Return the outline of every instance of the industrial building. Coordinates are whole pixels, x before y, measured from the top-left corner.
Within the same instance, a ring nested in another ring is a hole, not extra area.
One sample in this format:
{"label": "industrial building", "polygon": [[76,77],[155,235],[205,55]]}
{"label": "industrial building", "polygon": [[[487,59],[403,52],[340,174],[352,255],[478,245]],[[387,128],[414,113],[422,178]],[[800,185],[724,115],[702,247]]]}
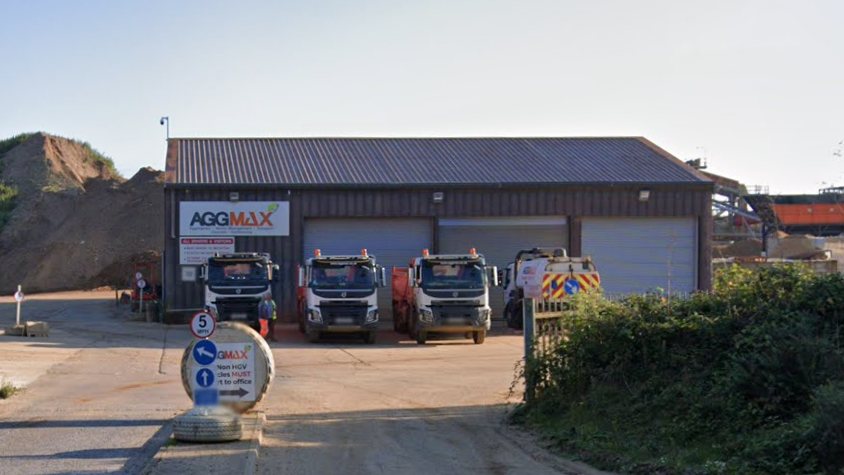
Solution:
{"label": "industrial building", "polygon": [[[283,320],[292,321],[296,310],[295,287],[297,266],[318,247],[325,254],[357,254],[365,247],[384,267],[405,266],[426,247],[433,253],[464,253],[473,247],[486,256],[488,263],[504,268],[521,248],[563,247],[573,256],[591,256],[599,269],[606,293],[617,294],[655,290],[685,292],[711,288],[712,181],[643,137],[604,138],[185,138],[168,140],[165,195],[166,239],[164,260],[165,310],[171,314],[201,309],[204,297],[196,266],[211,248],[193,244],[215,242],[228,250],[266,252],[280,265],[281,277],[273,290]],[[382,319],[389,320],[390,292],[387,288],[380,292]],[[500,319],[504,295],[499,289],[492,293],[494,318]],[[215,214],[234,217],[216,221]]]}

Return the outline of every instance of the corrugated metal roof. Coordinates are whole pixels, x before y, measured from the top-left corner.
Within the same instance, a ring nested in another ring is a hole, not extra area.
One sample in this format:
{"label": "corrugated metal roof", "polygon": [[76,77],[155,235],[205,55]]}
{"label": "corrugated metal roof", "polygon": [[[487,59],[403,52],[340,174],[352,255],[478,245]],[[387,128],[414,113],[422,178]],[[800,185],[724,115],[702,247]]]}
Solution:
{"label": "corrugated metal roof", "polygon": [[225,139],[203,138],[171,139],[168,149],[167,180],[170,184],[284,185],[297,186],[320,185],[368,185],[391,186],[427,185],[624,184],[706,184],[709,180],[673,156],[642,137],[618,138],[229,138]]}

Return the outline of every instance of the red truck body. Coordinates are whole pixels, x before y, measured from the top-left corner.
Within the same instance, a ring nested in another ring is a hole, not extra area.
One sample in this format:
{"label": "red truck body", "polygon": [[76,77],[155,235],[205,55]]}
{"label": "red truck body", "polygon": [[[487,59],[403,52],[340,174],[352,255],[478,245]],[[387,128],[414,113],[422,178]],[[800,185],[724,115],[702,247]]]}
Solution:
{"label": "red truck body", "polygon": [[409,268],[399,267],[392,267],[392,284],[393,326],[395,331],[401,333],[407,333],[408,329],[408,324],[413,306],[414,293],[409,281]]}

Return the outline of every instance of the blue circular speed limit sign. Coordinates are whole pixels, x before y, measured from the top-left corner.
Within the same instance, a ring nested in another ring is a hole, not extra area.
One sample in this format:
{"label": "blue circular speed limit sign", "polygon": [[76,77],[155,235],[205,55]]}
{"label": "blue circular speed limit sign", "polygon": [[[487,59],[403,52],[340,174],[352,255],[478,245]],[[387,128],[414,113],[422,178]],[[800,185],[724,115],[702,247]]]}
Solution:
{"label": "blue circular speed limit sign", "polygon": [[191,324],[191,331],[196,338],[205,339],[210,337],[216,331],[216,321],[210,313],[202,311],[197,313],[192,317]]}

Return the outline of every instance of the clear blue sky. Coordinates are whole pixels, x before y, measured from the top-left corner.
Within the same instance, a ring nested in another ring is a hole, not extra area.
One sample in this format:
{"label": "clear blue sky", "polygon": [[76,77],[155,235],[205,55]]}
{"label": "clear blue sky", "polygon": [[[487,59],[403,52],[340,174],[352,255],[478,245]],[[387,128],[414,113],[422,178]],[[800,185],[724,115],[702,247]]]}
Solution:
{"label": "clear blue sky", "polygon": [[258,2],[180,1],[92,1],[0,0],[0,57],[4,58],[0,78],[0,138],[35,129],[82,139],[114,158],[122,174],[131,175],[141,166],[163,168],[165,144],[160,115],[171,117],[171,136],[598,136],[643,135],[683,159],[701,156],[706,146],[711,170],[751,184],[769,184],[773,192],[813,192],[825,182],[844,185],[844,158],[833,156],[838,143],[844,139],[844,1],[640,0],[560,0],[290,1]]}

